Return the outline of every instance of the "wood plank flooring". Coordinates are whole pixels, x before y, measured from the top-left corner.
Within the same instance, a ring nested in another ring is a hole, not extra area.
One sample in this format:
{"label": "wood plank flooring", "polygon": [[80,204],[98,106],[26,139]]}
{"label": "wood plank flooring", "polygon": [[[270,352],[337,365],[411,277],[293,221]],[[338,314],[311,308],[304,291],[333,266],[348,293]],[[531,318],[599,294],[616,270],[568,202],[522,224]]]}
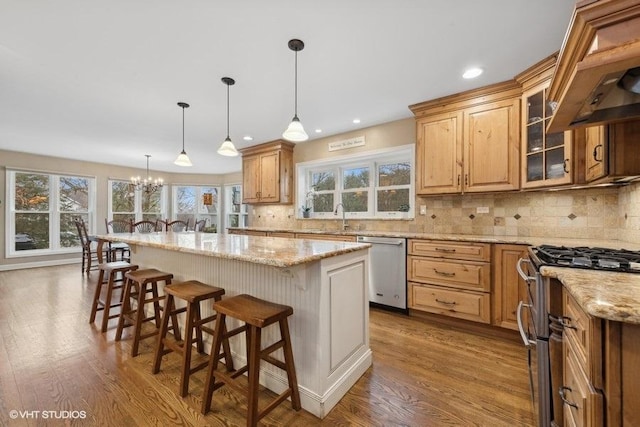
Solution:
{"label": "wood plank flooring", "polygon": [[[159,375],[150,374],[153,355],[153,339],[142,341],[138,358],[130,358],[130,341],[126,332],[121,342],[114,342],[116,320],[111,321],[107,334],[101,334],[97,326],[87,323],[97,272],[93,272],[89,278],[81,274],[79,265],[0,272],[0,426],[46,426],[71,425],[86,426],[245,426],[245,398],[224,388],[215,392],[211,412],[203,417],[199,411],[206,370],[192,376],[189,395],[183,399],[178,396],[180,360],[176,354],[166,355]],[[524,348],[516,339],[488,337],[420,319],[372,309],[370,324],[373,365],[323,421],[304,411],[294,412],[288,403],[280,405],[261,422],[267,426],[527,426],[533,423]],[[264,390],[260,399],[271,397],[272,393]],[[11,410],[23,411],[13,420]],[[37,414],[33,411],[54,411]]]}

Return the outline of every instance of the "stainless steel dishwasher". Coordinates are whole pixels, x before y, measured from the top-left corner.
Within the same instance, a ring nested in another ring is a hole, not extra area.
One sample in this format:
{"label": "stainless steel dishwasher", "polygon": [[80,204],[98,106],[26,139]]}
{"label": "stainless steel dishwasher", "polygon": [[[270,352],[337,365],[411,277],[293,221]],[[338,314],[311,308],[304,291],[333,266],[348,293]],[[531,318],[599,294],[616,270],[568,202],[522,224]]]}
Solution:
{"label": "stainless steel dishwasher", "polygon": [[406,261],[406,239],[402,238],[371,237],[366,236],[358,236],[356,241],[373,244],[370,250],[369,287],[369,301],[374,305],[399,309],[406,312],[407,304]]}

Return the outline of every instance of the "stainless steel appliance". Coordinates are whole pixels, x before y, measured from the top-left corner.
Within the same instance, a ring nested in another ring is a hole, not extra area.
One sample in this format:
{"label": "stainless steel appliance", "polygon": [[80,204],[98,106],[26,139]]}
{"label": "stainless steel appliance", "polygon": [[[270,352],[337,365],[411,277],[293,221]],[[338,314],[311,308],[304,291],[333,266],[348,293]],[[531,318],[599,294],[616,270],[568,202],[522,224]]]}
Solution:
{"label": "stainless steel appliance", "polygon": [[373,237],[367,236],[358,236],[356,241],[373,244],[370,253],[369,288],[369,299],[372,304],[406,311],[407,307],[406,258],[406,239],[402,238]]}
{"label": "stainless steel appliance", "polygon": [[[541,245],[529,249],[528,258],[520,259],[517,266],[520,276],[527,282],[527,301],[520,301],[517,311],[518,326],[524,343],[528,350],[531,391],[538,425],[544,427],[551,426],[555,418],[562,417],[562,397],[557,391],[561,386],[561,366],[555,366],[554,363],[562,364],[556,355],[562,355],[560,343],[564,324],[561,312],[554,312],[551,308],[552,290],[551,279],[543,277],[539,272],[540,268],[545,265],[561,267],[589,269],[631,273],[640,273],[640,252],[617,249]],[[561,420],[555,420],[557,424],[561,424]],[[553,348],[554,344],[559,347]]]}

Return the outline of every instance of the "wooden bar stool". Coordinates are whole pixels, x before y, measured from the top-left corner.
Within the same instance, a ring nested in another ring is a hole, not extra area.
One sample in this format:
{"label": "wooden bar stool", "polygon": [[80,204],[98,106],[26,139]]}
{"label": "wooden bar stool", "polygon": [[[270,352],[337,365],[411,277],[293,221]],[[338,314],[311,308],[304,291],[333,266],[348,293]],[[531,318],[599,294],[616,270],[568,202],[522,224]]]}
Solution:
{"label": "wooden bar stool", "polygon": [[[123,329],[130,326],[134,326],[133,341],[131,351],[132,358],[137,356],[140,340],[158,335],[161,323],[161,310],[160,301],[164,299],[164,295],[160,296],[158,290],[158,282],[163,281],[165,286],[170,285],[173,275],[156,269],[139,269],[130,271],[125,274],[124,294],[115,339],[117,341],[121,340]],[[143,323],[155,321],[155,327],[153,331],[142,334]],[[179,330],[175,315],[172,324],[175,336],[179,339]],[[146,317],[145,308],[146,304],[153,304],[153,315]],[[135,309],[131,303],[132,299],[136,301]]]}
{"label": "wooden bar stool", "polygon": [[[89,323],[94,323],[96,316],[98,310],[103,310],[103,316],[101,326],[101,332],[106,332],[108,324],[108,320],[119,316],[119,314],[111,315],[109,309],[121,306],[123,299],[122,292],[117,302],[112,301],[114,291],[123,288],[123,284],[116,285],[117,282],[124,282],[124,274],[130,271],[138,269],[138,266],[124,261],[116,261],[103,263],[98,265],[99,275],[94,296]],[[105,299],[101,300],[102,287],[106,284],[107,289]],[[117,277],[120,272],[121,278]],[[107,280],[105,284],[105,276]]]}
{"label": "wooden bar stool", "polygon": [[[202,319],[200,311],[200,302],[212,299],[218,302],[225,293],[224,289],[204,284],[194,280],[172,284],[165,287],[166,300],[157,345],[154,364],[152,372],[158,374],[163,356],[173,351],[179,352],[182,356],[182,369],[180,385],[180,396],[184,397],[187,395],[190,375],[208,366],[210,362],[207,360],[191,368],[191,355],[195,331],[195,339],[198,353],[204,354],[204,344],[202,335],[203,331],[213,335],[215,330],[204,325],[213,321],[217,318],[217,313]],[[179,336],[175,339],[167,338],[167,333],[169,318],[186,311],[185,340],[180,340]],[[220,357],[225,357],[225,364],[228,370],[234,370],[228,340],[223,343],[223,354],[218,356],[217,361]],[[186,301],[186,307],[177,309],[175,299],[180,299]]]}
{"label": "wooden bar stool", "polygon": [[[288,306],[273,303],[244,294],[214,302],[213,307],[218,315],[211,355],[219,354],[221,343],[230,337],[242,332],[246,333],[247,347],[247,365],[231,373],[216,371],[219,358],[211,356],[209,368],[203,393],[202,413],[205,414],[210,410],[213,391],[226,384],[248,396],[248,405],[247,426],[256,426],[258,422],[262,418],[288,397],[291,397],[292,407],[297,411],[301,406],[288,324],[288,317],[293,314],[293,309]],[[261,411],[258,405],[260,360],[263,360],[287,372],[289,387]],[[281,339],[277,342],[263,349],[261,347],[261,335],[262,329],[276,322],[279,324]],[[227,315],[246,323],[239,328],[226,332],[225,321]],[[282,347],[284,354],[284,362],[273,358],[270,354]],[[248,387],[245,387],[235,379],[247,371],[248,381]],[[216,377],[221,382],[216,382]]]}

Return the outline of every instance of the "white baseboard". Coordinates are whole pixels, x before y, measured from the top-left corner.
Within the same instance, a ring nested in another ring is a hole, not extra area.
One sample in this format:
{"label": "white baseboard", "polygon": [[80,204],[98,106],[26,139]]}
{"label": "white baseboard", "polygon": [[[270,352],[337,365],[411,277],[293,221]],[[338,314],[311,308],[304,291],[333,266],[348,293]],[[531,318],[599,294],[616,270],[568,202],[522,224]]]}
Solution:
{"label": "white baseboard", "polygon": [[72,259],[65,260],[60,260],[42,261],[22,263],[12,264],[8,264],[0,265],[0,271],[6,271],[23,269],[45,267],[64,265],[73,264],[80,264],[82,260]]}

